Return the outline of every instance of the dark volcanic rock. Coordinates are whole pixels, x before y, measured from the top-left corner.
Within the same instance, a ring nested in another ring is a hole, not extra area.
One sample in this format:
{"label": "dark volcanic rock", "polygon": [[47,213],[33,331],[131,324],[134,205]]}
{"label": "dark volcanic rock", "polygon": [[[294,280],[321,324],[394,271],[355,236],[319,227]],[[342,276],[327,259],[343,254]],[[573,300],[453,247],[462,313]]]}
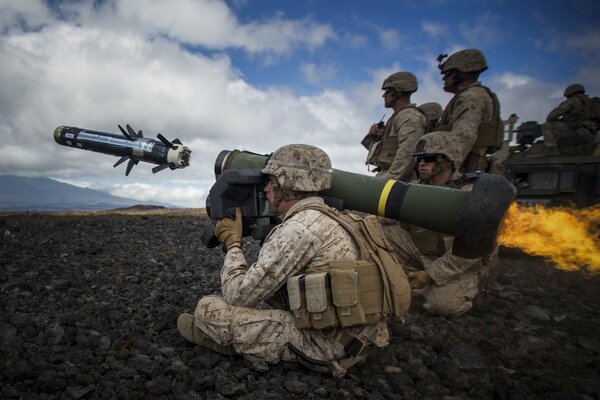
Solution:
{"label": "dark volcanic rock", "polygon": [[[1,217],[4,235],[0,241],[0,351],[0,398],[45,399],[291,399],[497,399],[600,400],[600,277],[578,272],[558,272],[541,259],[507,253],[490,275],[471,313],[454,319],[427,316],[419,307],[416,299],[405,324],[390,320],[391,346],[372,352],[368,359],[339,380],[307,370],[295,363],[285,362],[273,367],[251,357],[227,357],[188,343],[177,333],[176,320],[179,312],[191,312],[201,296],[218,291],[223,251],[204,247],[199,238],[206,221],[195,216],[165,215],[107,215],[83,216],[21,215]],[[244,247],[250,261],[256,257],[259,246],[249,240]]]}

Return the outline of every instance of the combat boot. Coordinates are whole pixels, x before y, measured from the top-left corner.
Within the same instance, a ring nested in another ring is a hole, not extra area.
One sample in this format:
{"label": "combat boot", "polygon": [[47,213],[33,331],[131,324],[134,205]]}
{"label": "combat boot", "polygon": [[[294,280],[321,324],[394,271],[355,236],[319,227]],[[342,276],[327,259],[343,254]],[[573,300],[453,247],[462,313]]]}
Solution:
{"label": "combat boot", "polygon": [[210,338],[201,330],[194,325],[194,315],[183,313],[179,315],[177,322],[177,329],[185,339],[200,346],[207,347],[215,351],[225,355],[233,355],[237,354],[232,345],[222,346]]}

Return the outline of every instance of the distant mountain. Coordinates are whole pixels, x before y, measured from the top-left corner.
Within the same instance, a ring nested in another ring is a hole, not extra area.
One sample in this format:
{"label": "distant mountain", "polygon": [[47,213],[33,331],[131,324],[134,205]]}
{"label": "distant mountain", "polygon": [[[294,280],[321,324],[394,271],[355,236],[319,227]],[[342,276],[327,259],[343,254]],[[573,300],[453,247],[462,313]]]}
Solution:
{"label": "distant mountain", "polygon": [[[54,211],[101,210],[130,207],[136,205],[147,205],[152,204],[136,200],[114,196],[104,192],[63,183],[49,178],[23,177],[8,175],[0,175],[0,212],[10,211],[15,212],[34,211],[41,212]],[[162,205],[155,202],[154,205]]]}

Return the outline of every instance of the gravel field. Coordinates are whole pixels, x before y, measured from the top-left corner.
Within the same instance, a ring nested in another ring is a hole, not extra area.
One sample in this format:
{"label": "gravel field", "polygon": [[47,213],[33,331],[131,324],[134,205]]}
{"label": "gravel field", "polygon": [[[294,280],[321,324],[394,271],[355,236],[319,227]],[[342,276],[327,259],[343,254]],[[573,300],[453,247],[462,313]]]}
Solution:
{"label": "gravel field", "polygon": [[[294,362],[268,366],[239,356],[222,356],[186,342],[176,331],[177,314],[192,311],[199,297],[218,291],[223,252],[219,249],[206,249],[199,236],[207,221],[202,215],[165,214],[21,215],[0,215],[0,299],[2,306],[0,321],[0,398],[5,399],[322,399],[567,399],[600,400],[600,276],[556,270],[542,259],[528,256],[514,250],[501,249],[501,263],[492,272],[472,312],[456,319],[431,317],[419,311],[416,301],[405,324],[390,320],[393,344],[370,354],[365,363],[354,368],[341,380],[309,371]],[[256,258],[258,245],[248,241],[244,247],[249,259]]]}

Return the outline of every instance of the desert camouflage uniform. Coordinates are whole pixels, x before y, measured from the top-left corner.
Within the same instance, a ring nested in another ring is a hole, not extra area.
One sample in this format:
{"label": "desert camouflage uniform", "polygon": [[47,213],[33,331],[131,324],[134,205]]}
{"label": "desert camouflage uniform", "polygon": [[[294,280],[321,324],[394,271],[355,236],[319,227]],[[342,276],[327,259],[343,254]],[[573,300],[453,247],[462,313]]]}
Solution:
{"label": "desert camouflage uniform", "polygon": [[[482,121],[492,120],[494,111],[494,102],[487,89],[478,82],[470,85],[454,96],[446,107],[436,130],[450,130],[461,148],[461,160],[456,160],[458,165],[463,166],[460,172],[466,172],[485,171],[487,167],[486,148],[473,148],[478,136],[478,129]],[[473,164],[468,169],[464,169],[464,164]],[[467,160],[468,157],[473,161]]]}
{"label": "desert camouflage uniform", "polygon": [[[424,308],[431,313],[442,316],[457,316],[465,313],[472,308],[474,298],[478,293],[478,285],[480,280],[487,275],[489,266],[496,258],[497,251],[490,256],[476,259],[468,259],[452,255],[453,236],[410,225],[383,225],[386,236],[393,245],[395,255],[400,263],[410,270],[425,270],[433,281],[419,291],[413,289],[413,293],[422,295],[425,299]],[[460,186],[461,190],[471,190],[472,185],[468,184]],[[449,187],[456,189],[460,188],[453,183],[449,183]],[[429,184],[423,181],[417,181],[413,183]]]}
{"label": "desert camouflage uniform", "polygon": [[[416,178],[414,167],[414,161],[411,154],[418,139],[426,133],[428,122],[424,114],[413,105],[409,105],[401,109],[393,115],[387,122],[376,151],[376,158],[373,163],[379,167],[376,177],[384,179],[393,179],[407,182]],[[363,146],[369,149],[372,144],[378,140],[368,134],[362,141]]]}
{"label": "desert camouflage uniform", "polygon": [[580,146],[580,149],[573,149],[573,154],[582,154],[584,150],[583,146],[593,144],[594,140],[594,135],[599,127],[597,121],[583,118],[587,109],[587,103],[590,101],[588,96],[584,94],[578,94],[567,99],[549,113],[547,117],[547,121],[542,126],[542,130],[545,146],[549,148],[557,148],[568,150],[564,147]]}
{"label": "desert camouflage uniform", "polygon": [[[289,210],[282,223],[274,229],[266,239],[256,262],[249,267],[241,249],[234,247],[227,252],[221,274],[222,296],[208,296],[201,299],[195,310],[195,324],[212,339],[222,345],[232,344],[238,353],[255,356],[270,363],[276,363],[282,360],[294,360],[297,356],[287,347],[288,343],[310,358],[321,361],[328,361],[345,356],[344,348],[337,339],[340,332],[345,331],[371,345],[382,347],[389,343],[389,335],[385,321],[381,321],[375,325],[322,331],[309,329],[300,330],[295,327],[291,312],[269,306],[264,302],[273,298],[277,291],[284,286],[289,278],[300,273],[309,267],[323,265],[332,260],[358,260],[359,251],[350,234],[335,221],[314,209],[295,211],[308,204],[324,202],[320,197],[309,197],[300,201]],[[331,371],[336,375],[343,375],[345,370]]]}

